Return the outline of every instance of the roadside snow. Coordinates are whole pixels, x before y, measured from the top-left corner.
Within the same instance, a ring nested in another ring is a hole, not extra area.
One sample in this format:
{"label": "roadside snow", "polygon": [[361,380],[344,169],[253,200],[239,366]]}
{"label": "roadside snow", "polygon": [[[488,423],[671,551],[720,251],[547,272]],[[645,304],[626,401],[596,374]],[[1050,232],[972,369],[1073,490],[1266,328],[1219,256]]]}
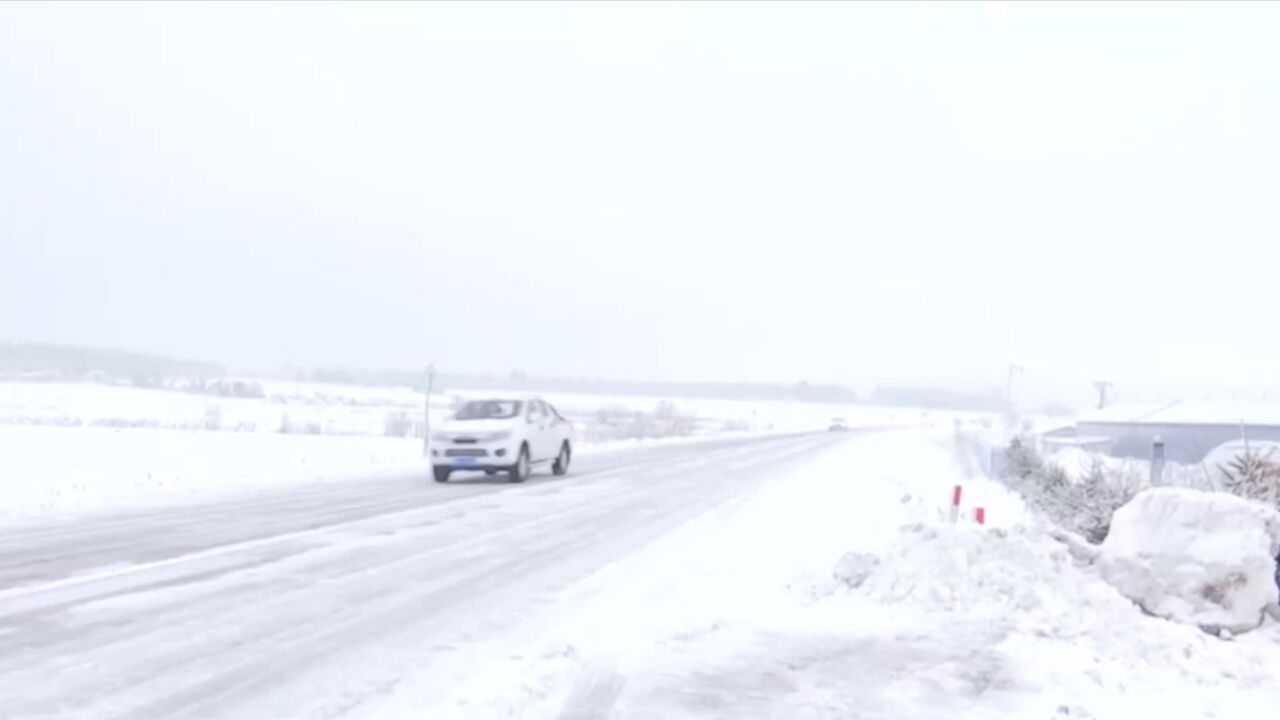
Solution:
{"label": "roadside snow", "polygon": [[1144,491],[1114,514],[1110,531],[1100,551],[1102,575],[1116,588],[1154,615],[1211,629],[1225,628],[1237,633],[1253,629],[1261,623],[1267,606],[1277,601],[1275,557],[1280,550],[1280,513],[1259,503],[1226,494],[1181,489],[1161,488]]}
{"label": "roadside snow", "polygon": [[[1104,581],[1094,567],[1080,563],[1001,485],[965,474],[948,437],[902,431],[853,440],[744,502],[723,506],[582,583],[539,615],[538,630],[506,638],[487,656],[469,657],[471,671],[447,693],[423,694],[408,677],[395,692],[357,718],[534,718],[547,720],[660,718],[895,719],[928,718],[1269,718],[1280,703],[1280,635],[1273,624],[1228,643],[1190,627],[1148,616]],[[968,505],[990,507],[988,527],[945,522],[950,488],[963,482]]]}

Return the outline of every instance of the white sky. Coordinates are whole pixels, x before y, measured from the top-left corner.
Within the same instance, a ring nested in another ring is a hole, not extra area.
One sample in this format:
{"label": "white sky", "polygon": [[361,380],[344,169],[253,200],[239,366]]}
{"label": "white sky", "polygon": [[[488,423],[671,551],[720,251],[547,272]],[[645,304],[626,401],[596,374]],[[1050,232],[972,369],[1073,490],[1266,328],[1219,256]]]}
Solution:
{"label": "white sky", "polygon": [[1280,242],[1280,6],[1273,4],[730,4],[12,4],[0,4],[0,339],[65,341],[160,351],[253,366],[339,364],[408,368],[430,358],[447,369],[632,378],[946,383],[968,387],[1002,386],[1008,362],[1026,365],[1026,382],[1087,389],[1086,381],[1279,386],[1280,332],[1274,332]]}

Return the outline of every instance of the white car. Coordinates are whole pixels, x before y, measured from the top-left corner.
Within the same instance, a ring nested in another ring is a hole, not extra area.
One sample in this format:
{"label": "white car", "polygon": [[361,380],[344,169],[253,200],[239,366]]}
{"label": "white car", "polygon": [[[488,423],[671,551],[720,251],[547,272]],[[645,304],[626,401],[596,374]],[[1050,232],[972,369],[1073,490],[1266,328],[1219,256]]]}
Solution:
{"label": "white car", "polygon": [[522,482],[528,478],[532,466],[550,462],[554,475],[563,475],[567,472],[572,455],[571,435],[572,424],[566,420],[549,404],[536,399],[488,399],[468,401],[432,435],[430,446],[435,482],[447,482],[453,472],[461,470],[485,471],[490,476],[502,471],[508,474],[511,482]]}

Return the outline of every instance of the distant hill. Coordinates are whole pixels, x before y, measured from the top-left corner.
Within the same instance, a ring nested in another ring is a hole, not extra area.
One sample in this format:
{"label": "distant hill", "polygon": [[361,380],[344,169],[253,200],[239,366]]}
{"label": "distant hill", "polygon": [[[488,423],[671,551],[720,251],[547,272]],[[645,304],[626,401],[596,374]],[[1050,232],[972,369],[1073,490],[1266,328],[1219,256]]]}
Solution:
{"label": "distant hill", "polygon": [[[500,376],[443,372],[435,377],[438,390],[485,389],[499,391],[555,392],[612,395],[774,401],[794,401],[851,404],[859,400],[854,390],[840,385],[811,383],[645,382],[557,377],[533,377],[521,372]],[[160,355],[72,345],[36,343],[0,343],[0,379],[53,380],[84,380],[122,382],[145,387],[169,386],[172,379],[207,379],[226,377],[226,368],[216,363],[172,358]],[[295,372],[295,379],[313,382],[381,386],[403,386],[421,388],[424,384],[424,372],[371,370],[344,368],[322,368]]]}
{"label": "distant hill", "polygon": [[[435,380],[437,389],[486,389],[500,391],[558,392],[583,394],[775,401],[825,402],[850,404],[857,401],[857,394],[851,389],[840,385],[800,383],[790,384],[779,383],[647,382],[555,377],[533,377],[517,371],[508,376],[491,376],[454,373],[439,373]],[[303,372],[299,380],[352,384],[407,386],[420,389],[424,383],[424,372],[378,371],[341,368],[329,368]]]}
{"label": "distant hill", "polygon": [[220,364],[172,358],[159,355],[71,345],[35,343],[0,343],[0,378],[16,378],[62,380],[104,379],[127,380],[137,385],[158,384],[165,378],[222,377],[226,372]]}

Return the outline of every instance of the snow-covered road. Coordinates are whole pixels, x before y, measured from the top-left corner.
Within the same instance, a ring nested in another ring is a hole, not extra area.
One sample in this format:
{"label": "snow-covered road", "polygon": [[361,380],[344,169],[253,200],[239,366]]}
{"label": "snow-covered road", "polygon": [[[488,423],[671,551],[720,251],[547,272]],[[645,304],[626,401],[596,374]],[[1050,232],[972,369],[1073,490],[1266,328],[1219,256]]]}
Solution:
{"label": "snow-covered road", "polygon": [[582,457],[566,479],[540,474],[523,487],[484,477],[439,486],[416,477],[317,486],[177,509],[24,523],[0,530],[0,701],[5,718],[339,718],[393,692],[404,676],[467,674],[468,649],[539,624],[539,614],[562,612],[561,592],[700,515],[786,477],[790,468],[840,443],[844,436],[821,434],[728,440],[625,450]]}

